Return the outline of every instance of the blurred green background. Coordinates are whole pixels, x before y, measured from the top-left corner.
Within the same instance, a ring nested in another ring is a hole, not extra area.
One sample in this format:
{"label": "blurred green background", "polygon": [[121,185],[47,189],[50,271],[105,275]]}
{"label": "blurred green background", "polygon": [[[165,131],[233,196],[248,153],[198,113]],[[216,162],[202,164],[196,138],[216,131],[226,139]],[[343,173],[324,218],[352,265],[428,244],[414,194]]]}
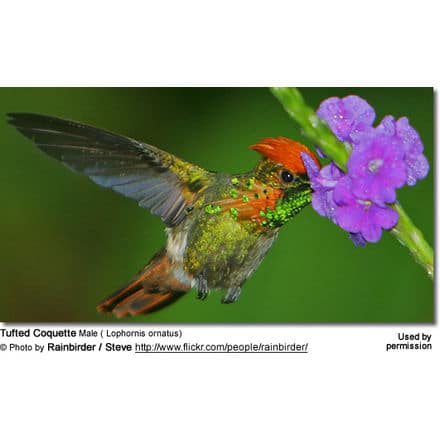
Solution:
{"label": "blurred green background", "polygon": [[[94,309],[100,301],[136,273],[164,243],[165,233],[160,220],[141,208],[133,201],[96,185],[85,177],[77,175],[42,153],[4,121],[6,112],[37,112],[80,121],[150,143],[211,170],[238,172],[252,169],[259,156],[247,147],[264,137],[283,135],[311,145],[266,88],[1,88],[0,93],[0,140],[2,155],[0,229],[2,233],[0,256],[0,320],[22,322],[68,321],[99,322],[119,321],[111,316],[98,314]],[[221,292],[213,292],[206,301],[198,301],[194,290],[172,306],[153,314],[123,321],[136,322],[432,322],[434,318],[434,295],[432,282],[399,243],[386,232],[379,243],[356,249],[344,232],[308,207],[281,230],[280,236],[258,270],[246,283],[239,301],[231,305],[220,305]],[[429,162],[433,165],[433,90],[429,88],[301,88],[306,102],[315,108],[327,97],[357,94],[367,99],[377,112],[376,124],[384,115],[407,116],[421,135]],[[431,244],[434,238],[433,169],[428,178],[411,188],[406,186],[398,192],[399,200]]]}

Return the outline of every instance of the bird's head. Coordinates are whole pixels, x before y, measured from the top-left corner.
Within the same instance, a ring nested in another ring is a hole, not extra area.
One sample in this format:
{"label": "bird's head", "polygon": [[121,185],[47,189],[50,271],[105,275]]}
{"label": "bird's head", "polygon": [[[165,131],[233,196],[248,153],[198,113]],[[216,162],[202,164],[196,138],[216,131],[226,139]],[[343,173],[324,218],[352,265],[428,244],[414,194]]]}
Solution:
{"label": "bird's head", "polygon": [[301,157],[302,152],[309,155],[319,168],[320,166],[318,159],[307,147],[300,143],[284,137],[278,137],[276,138],[265,138],[260,142],[251,146],[250,148],[262,154],[262,158],[257,164],[255,170],[255,176],[257,180],[269,187],[278,189],[280,192],[280,205],[286,216],[286,220],[297,213],[311,201],[311,195],[312,191],[304,163]]}

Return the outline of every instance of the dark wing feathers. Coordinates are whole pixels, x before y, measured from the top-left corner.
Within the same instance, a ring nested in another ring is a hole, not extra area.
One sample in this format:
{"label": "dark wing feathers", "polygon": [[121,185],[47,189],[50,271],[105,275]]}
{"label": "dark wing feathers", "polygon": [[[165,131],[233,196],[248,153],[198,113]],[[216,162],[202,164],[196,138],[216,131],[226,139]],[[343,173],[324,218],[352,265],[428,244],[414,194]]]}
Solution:
{"label": "dark wing feathers", "polygon": [[[135,199],[141,207],[147,208],[160,217],[167,226],[175,226],[185,217],[185,209],[191,205],[194,193],[206,185],[210,173],[196,166],[182,160],[157,148],[120,135],[79,123],[58,118],[35,114],[23,113],[8,114],[10,118],[9,123],[25,136],[34,141],[40,150],[60,161],[73,170],[86,175],[99,185],[110,188],[128,197]],[[191,191],[186,182],[191,182]]]}

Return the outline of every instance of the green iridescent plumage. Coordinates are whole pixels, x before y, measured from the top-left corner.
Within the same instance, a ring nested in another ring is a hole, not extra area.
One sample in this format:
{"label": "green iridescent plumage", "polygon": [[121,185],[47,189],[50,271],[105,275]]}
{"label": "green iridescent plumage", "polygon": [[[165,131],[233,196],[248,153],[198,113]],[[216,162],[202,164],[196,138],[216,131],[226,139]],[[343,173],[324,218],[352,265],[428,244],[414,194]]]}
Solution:
{"label": "green iridescent plumage", "polygon": [[265,225],[267,224],[270,228],[275,228],[280,227],[283,225],[299,212],[299,211],[311,202],[311,189],[309,192],[305,191],[298,194],[294,197],[278,200],[276,203],[275,209],[267,208],[267,210],[262,212],[262,216],[267,219]]}

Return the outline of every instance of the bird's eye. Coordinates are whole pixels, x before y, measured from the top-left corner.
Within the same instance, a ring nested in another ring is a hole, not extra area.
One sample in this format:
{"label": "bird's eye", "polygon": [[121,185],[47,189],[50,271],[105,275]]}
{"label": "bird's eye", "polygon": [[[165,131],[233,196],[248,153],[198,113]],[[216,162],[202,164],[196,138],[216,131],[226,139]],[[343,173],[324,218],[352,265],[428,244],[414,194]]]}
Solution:
{"label": "bird's eye", "polygon": [[283,170],[281,173],[281,178],[284,183],[291,183],[294,179],[294,177],[292,173],[287,170]]}

